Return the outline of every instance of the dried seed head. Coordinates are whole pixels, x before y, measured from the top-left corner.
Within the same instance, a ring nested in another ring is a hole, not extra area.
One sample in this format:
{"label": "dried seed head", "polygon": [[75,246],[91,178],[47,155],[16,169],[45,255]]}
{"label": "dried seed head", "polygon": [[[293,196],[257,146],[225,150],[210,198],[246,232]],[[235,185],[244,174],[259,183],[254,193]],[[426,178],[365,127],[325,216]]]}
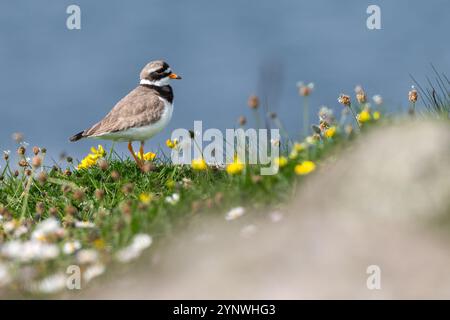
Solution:
{"label": "dried seed head", "polygon": [[46,154],[47,150],[46,148],[41,148],[41,152],[42,154]]}
{"label": "dried seed head", "polygon": [[39,168],[42,164],[42,158],[39,156],[37,155],[33,157],[32,162],[32,166],[35,168]]}
{"label": "dried seed head", "polygon": [[418,94],[417,90],[413,86],[411,91],[409,91],[408,98],[411,103],[416,103],[418,99]]}
{"label": "dried seed head", "polygon": [[24,135],[22,133],[18,132],[14,133],[13,133],[12,137],[14,141],[16,141],[18,143],[22,142],[24,138]]}
{"label": "dried seed head", "polygon": [[36,146],[35,145],[32,149],[32,150],[34,154],[35,155],[39,154],[40,150],[40,148]]}
{"label": "dried seed head", "polygon": [[358,85],[355,89],[356,96],[356,100],[357,98],[358,103],[363,104],[367,102],[367,97],[364,90],[363,90],[362,86]]}
{"label": "dried seed head", "polygon": [[67,194],[71,192],[72,190],[72,188],[68,185],[66,184],[62,186],[61,189],[64,194]]}
{"label": "dried seed head", "polygon": [[68,163],[72,163],[73,162],[73,158],[69,156],[67,156],[66,160]]}
{"label": "dried seed head", "polygon": [[48,177],[46,172],[44,171],[43,171],[39,173],[37,179],[41,185],[45,183],[46,182]]}
{"label": "dried seed head", "polygon": [[105,195],[105,191],[101,189],[96,189],[95,192],[95,197],[99,200],[103,200],[103,199]]}
{"label": "dried seed head", "polygon": [[25,168],[24,173],[26,176],[31,176],[32,172],[32,170],[28,169],[26,169]]}
{"label": "dried seed head", "polygon": [[77,210],[74,206],[70,205],[67,205],[64,209],[64,210],[66,214],[66,215],[71,216],[72,216],[76,215],[77,211]]}
{"label": "dried seed head", "polygon": [[115,170],[111,172],[111,177],[114,181],[118,181],[120,178],[120,173],[117,171]]}
{"label": "dried seed head", "polygon": [[109,166],[107,160],[103,159],[100,159],[98,163],[99,168],[103,171],[106,171],[107,170]]}
{"label": "dried seed head", "polygon": [[19,172],[20,171],[16,170],[14,172],[14,177],[18,177],[19,176]]}
{"label": "dried seed head", "polygon": [[123,214],[128,215],[130,215],[132,212],[132,207],[130,202],[128,201],[124,202],[123,202],[120,207]]}
{"label": "dried seed head", "polygon": [[26,151],[26,148],[25,147],[21,145],[22,146],[19,146],[17,150],[17,154],[21,156],[25,155]]}
{"label": "dried seed head", "polygon": [[344,105],[345,106],[350,106],[351,104],[351,100],[350,96],[343,94],[341,94],[338,99],[338,102]]}
{"label": "dried seed head", "polygon": [[6,162],[9,158],[9,152],[3,152],[3,157]]}
{"label": "dried seed head", "polygon": [[78,189],[74,191],[73,195],[73,199],[77,201],[83,201],[85,196],[85,194],[83,190]]}
{"label": "dried seed head", "polygon": [[252,182],[256,184],[261,182],[262,181],[262,177],[258,175],[252,175],[251,178]]}
{"label": "dried seed head", "polygon": [[146,173],[156,170],[154,169],[156,168],[154,164],[150,162],[145,162],[142,168],[142,170],[145,174]]}
{"label": "dried seed head", "polygon": [[248,99],[248,106],[252,109],[257,109],[259,106],[259,98],[255,95],[251,95]]}
{"label": "dried seed head", "polygon": [[55,217],[58,215],[58,209],[55,207],[50,207],[49,210],[49,215]]}
{"label": "dried seed head", "polygon": [[71,177],[72,173],[70,169],[68,168],[64,171],[64,175],[69,177],[70,175]]}
{"label": "dried seed head", "polygon": [[20,159],[18,163],[20,167],[27,167],[28,165],[28,161],[27,163],[26,159]]}
{"label": "dried seed head", "polygon": [[37,202],[35,207],[36,213],[39,213],[37,214],[41,215],[43,214],[45,210],[45,206],[43,202]]}
{"label": "dried seed head", "polygon": [[122,188],[122,192],[125,194],[129,194],[133,191],[134,187],[134,184],[132,183],[126,183]]}
{"label": "dried seed head", "polygon": [[245,126],[247,122],[247,120],[245,116],[241,116],[238,118],[238,122],[240,126]]}

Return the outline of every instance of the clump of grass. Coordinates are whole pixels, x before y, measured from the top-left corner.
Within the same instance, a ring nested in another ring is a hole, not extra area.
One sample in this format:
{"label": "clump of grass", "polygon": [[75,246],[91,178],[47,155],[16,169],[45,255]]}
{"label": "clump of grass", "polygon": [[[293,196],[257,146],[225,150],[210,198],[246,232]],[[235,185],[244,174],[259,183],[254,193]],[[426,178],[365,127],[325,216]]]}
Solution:
{"label": "clump of grass", "polygon": [[434,79],[430,79],[430,77],[426,76],[426,86],[421,85],[412,75],[410,75],[415,84],[419,90],[422,100],[425,106],[429,111],[434,113],[439,116],[443,116],[450,119],[450,81],[446,74],[438,72],[434,65],[431,65],[432,71],[433,69]]}

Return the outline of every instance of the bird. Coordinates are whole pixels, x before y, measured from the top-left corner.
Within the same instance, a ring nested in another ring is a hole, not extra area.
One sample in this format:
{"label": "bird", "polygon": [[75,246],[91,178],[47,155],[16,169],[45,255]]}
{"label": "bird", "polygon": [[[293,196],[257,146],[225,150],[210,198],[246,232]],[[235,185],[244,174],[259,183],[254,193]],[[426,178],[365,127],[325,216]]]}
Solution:
{"label": "bird", "polygon": [[[164,60],[155,60],[146,64],[140,73],[140,78],[139,85],[120,100],[104,118],[89,128],[82,131],[70,137],[69,141],[74,142],[84,138],[89,138],[111,140],[117,142],[128,142],[128,149],[139,168],[143,171],[144,147],[144,143],[165,128],[171,120],[173,111],[173,101],[174,97],[172,88],[169,83],[173,79],[181,79],[170,67]],[[132,143],[136,141],[140,141],[139,158],[134,151]]]}

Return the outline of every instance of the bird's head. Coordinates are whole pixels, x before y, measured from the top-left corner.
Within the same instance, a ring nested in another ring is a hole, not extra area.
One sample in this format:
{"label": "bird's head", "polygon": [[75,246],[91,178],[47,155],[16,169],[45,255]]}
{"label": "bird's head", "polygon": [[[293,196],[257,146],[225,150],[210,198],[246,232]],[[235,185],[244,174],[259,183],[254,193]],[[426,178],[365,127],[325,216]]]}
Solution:
{"label": "bird's head", "polygon": [[149,63],[143,68],[140,74],[140,84],[146,84],[158,86],[163,86],[168,85],[171,79],[181,79],[181,77],[174,73],[166,62],[162,60],[157,60]]}

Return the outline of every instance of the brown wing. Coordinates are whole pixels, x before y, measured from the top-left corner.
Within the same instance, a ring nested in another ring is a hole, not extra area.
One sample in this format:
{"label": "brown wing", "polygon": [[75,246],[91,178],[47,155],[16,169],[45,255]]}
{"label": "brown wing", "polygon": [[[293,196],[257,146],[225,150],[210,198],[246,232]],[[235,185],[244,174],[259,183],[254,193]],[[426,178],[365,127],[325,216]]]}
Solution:
{"label": "brown wing", "polygon": [[139,86],[118,102],[112,110],[108,113],[106,117],[89,129],[84,131],[83,136],[96,136],[113,132],[123,131],[133,127],[139,127],[148,125],[156,122],[160,119],[164,109],[164,103],[153,90]]}

